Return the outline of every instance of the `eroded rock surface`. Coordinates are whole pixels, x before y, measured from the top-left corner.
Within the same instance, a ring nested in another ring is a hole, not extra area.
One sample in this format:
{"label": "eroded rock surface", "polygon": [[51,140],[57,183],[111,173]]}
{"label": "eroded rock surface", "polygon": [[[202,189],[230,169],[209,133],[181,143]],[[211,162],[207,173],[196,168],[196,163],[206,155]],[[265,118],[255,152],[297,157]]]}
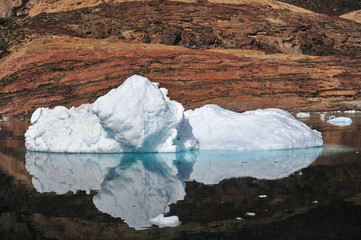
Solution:
{"label": "eroded rock surface", "polygon": [[232,110],[239,111],[269,107],[277,107],[289,110],[318,110],[361,109],[360,88],[361,25],[355,21],[319,14],[284,3],[272,0],[220,0],[198,1],[191,0],[173,1],[152,0],[148,1],[105,1],[32,0],[23,2],[17,15],[0,21],[0,115],[27,115],[38,107],[59,105],[74,106],[87,102],[91,102],[111,89],[118,86],[128,77],[134,74],[140,74],[160,83],[169,90],[170,96],[188,108],[198,107],[208,103],[216,104]]}

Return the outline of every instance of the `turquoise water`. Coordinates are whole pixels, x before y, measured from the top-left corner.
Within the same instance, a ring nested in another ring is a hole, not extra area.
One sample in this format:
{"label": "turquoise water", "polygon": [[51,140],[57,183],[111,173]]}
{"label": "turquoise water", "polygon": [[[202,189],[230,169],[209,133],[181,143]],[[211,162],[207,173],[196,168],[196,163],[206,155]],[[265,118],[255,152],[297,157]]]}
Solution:
{"label": "turquoise water", "polygon": [[[14,120],[0,122],[0,214],[0,239],[272,239],[349,239],[361,236],[361,114],[341,114],[353,117],[353,124],[348,127],[336,127],[321,121],[316,113],[311,118],[302,120],[323,133],[325,144],[323,148],[245,152],[223,151],[202,151],[156,154],[62,154],[25,152],[23,137],[27,122]],[[180,217],[178,226],[161,228],[148,221],[160,214]]]}

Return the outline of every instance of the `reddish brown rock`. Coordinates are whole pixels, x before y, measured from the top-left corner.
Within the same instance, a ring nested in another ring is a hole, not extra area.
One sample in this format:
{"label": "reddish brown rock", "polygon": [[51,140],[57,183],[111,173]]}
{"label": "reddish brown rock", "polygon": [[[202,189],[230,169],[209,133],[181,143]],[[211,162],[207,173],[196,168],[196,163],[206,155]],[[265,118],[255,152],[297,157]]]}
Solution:
{"label": "reddish brown rock", "polygon": [[112,36],[122,39],[147,43],[160,43],[170,45],[179,45],[194,48],[211,48],[215,47],[260,50],[269,53],[284,53],[318,55],[356,55],[361,49],[360,32],[361,28],[359,24],[339,18],[318,14],[275,1],[248,1],[226,0],[211,2],[204,1],[198,2],[179,2],[155,0],[151,1],[108,3],[96,6],[55,13],[43,13],[27,19],[22,25],[28,36],[36,35],[54,36],[63,35],[85,38],[106,38]]}
{"label": "reddish brown rock", "polygon": [[28,114],[39,106],[74,105],[92,101],[112,88],[119,86],[126,78],[134,74],[141,74],[169,89],[172,98],[182,103],[188,108],[198,107],[208,103],[213,103],[237,111],[268,107],[278,107],[290,110],[337,110],[345,108],[360,109],[360,88],[361,24],[349,20],[318,14],[293,6],[272,0],[216,0],[202,1],[184,0],[180,2],[155,0],[146,1],[100,0],[83,1],[74,5],[68,0],[30,0],[27,6],[29,17],[0,19],[0,57],[8,56],[0,60],[0,115]]}
{"label": "reddish brown rock", "polygon": [[185,48],[160,45],[127,43],[105,40],[59,39],[35,41],[26,45],[16,53],[7,58],[0,66],[4,70],[0,75],[0,95],[1,101],[0,114],[9,115],[23,114],[27,111],[31,112],[41,106],[49,106],[64,105],[70,107],[93,101],[111,89],[118,86],[128,77],[134,74],[143,75],[169,89],[170,97],[182,103],[187,108],[194,108],[210,103],[218,104],[223,107],[237,111],[259,108],[278,107],[290,110],[333,110],[342,108],[361,109],[359,78],[361,74],[360,62],[351,57],[319,57],[284,55],[267,55],[252,51],[230,50],[193,50]]}

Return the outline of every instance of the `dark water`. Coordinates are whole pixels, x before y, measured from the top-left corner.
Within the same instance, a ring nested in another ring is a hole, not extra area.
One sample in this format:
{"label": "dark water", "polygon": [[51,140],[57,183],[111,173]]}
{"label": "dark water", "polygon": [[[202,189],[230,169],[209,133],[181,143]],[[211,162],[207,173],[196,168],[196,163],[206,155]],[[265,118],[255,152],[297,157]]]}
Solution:
{"label": "dark water", "polygon": [[[192,152],[176,154],[69,154],[25,153],[23,135],[28,122],[11,119],[0,123],[0,239],[361,239],[361,114],[336,114],[331,115],[350,116],[353,120],[352,126],[338,127],[320,121],[318,113],[303,121],[322,132],[326,144],[324,148],[318,148],[276,151],[265,151],[244,153],[236,152]],[[178,216],[181,223],[175,227],[153,226],[149,219],[163,213],[167,216]]]}

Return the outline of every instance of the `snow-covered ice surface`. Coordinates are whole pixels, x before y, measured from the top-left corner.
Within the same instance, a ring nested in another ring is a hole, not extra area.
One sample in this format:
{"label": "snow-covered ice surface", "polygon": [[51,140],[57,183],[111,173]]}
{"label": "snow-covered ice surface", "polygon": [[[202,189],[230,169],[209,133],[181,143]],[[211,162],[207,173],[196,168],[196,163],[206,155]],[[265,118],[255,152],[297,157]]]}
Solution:
{"label": "snow-covered ice surface", "polygon": [[38,108],[31,117],[31,125],[25,134],[26,148],[31,151],[58,152],[96,152],[103,153],[126,152],[172,152],[195,149],[199,146],[200,149],[224,150],[249,150],[303,148],[323,145],[321,134],[296,119],[287,112],[279,109],[266,109],[237,113],[223,109],[215,105],[209,105],[193,110],[184,111],[183,106],[179,103],[168,98],[166,89],[158,88],[158,84],[150,82],[147,78],[135,75],[127,79],[122,85],[99,98],[92,104],[88,104],[68,109],[59,105],[53,109],[45,108]]}
{"label": "snow-covered ice surface", "polygon": [[162,214],[160,214],[160,215],[154,218],[150,219],[150,221],[151,223],[159,226],[160,227],[174,227],[179,225],[182,223],[179,220],[178,216],[170,216],[166,217]]}
{"label": "snow-covered ice surface", "polygon": [[280,109],[268,109],[249,111],[242,113],[238,113],[227,110],[215,105],[206,105],[203,107],[186,111],[185,115],[193,129],[193,134],[199,142],[199,148],[209,150],[239,150],[243,151],[256,150],[282,149],[303,148],[318,146],[322,146],[323,144],[321,133],[315,130],[311,130],[306,124],[296,119],[289,113]]}
{"label": "snow-covered ice surface", "polygon": [[192,149],[197,143],[190,133],[178,135],[178,127],[182,130],[188,128],[183,120],[183,107],[180,103],[170,100],[167,96],[167,90],[163,88],[159,89],[157,84],[151,82],[146,78],[136,75],[127,79],[122,85],[99,98],[93,103],[70,109],[60,106],[53,109],[45,108],[38,108],[31,117],[31,125],[25,134],[26,146],[27,150],[34,151],[57,152],[102,152],[106,153],[113,152],[172,152]]}
{"label": "snow-covered ice surface", "polygon": [[352,123],[352,119],[348,117],[337,117],[331,116],[327,122],[333,125],[340,126],[350,126]]}
{"label": "snow-covered ice surface", "polygon": [[296,114],[296,117],[299,118],[309,118],[310,117],[310,113],[302,112],[300,112]]}

